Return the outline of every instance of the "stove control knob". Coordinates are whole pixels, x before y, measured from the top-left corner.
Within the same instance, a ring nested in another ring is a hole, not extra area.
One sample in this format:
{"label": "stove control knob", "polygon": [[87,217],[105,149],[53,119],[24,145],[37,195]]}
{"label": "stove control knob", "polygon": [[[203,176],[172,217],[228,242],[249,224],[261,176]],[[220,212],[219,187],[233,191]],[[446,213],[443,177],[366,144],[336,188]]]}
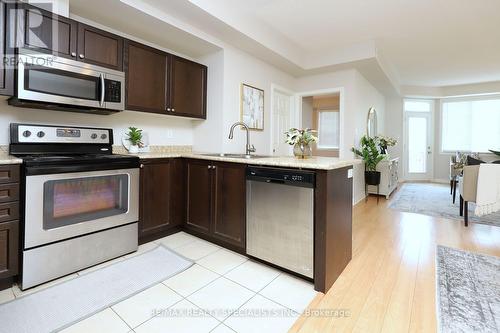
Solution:
{"label": "stove control knob", "polygon": [[28,130],[25,130],[22,134],[23,136],[27,138],[28,137],[30,137],[32,133]]}
{"label": "stove control knob", "polygon": [[92,133],[94,134],[91,134],[91,138],[94,139],[96,139],[98,137],[96,133]]}
{"label": "stove control knob", "polygon": [[101,136],[101,140],[102,138],[103,140],[107,138],[107,135],[106,134],[102,134]]}
{"label": "stove control knob", "polygon": [[42,138],[46,135],[45,134],[43,131],[40,131],[37,133],[37,137]]}

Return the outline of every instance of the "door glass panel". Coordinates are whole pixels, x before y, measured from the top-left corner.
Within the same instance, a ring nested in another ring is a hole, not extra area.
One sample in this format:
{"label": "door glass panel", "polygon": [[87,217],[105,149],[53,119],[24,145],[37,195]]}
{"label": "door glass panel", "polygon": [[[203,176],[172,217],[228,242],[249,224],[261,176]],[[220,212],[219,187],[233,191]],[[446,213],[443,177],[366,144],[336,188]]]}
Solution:
{"label": "door glass panel", "polygon": [[70,97],[82,99],[95,100],[99,100],[99,78],[92,76],[85,75],[52,69],[45,69],[29,67],[25,71],[25,89],[38,92],[60,96]]}
{"label": "door glass panel", "polygon": [[47,181],[44,185],[44,217],[43,219],[44,229],[51,229],[59,227],[126,213],[128,210],[128,189],[129,185],[128,174],[118,175],[68,179]]}
{"label": "door glass panel", "polygon": [[408,173],[427,173],[427,119],[423,117],[408,117],[408,152],[409,156],[408,161]]}

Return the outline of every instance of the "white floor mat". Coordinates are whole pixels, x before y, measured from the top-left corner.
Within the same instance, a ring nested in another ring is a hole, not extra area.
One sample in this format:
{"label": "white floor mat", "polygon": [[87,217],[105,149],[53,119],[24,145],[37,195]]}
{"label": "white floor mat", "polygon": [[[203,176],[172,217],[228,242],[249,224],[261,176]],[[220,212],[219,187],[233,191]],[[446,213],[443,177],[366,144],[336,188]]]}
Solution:
{"label": "white floor mat", "polygon": [[0,332],[12,333],[23,332],[29,333],[42,332],[52,332],[69,326],[73,324],[156,284],[190,267],[193,263],[162,246],[158,247],[147,252],[81,276],[35,293],[24,296],[10,302],[0,305]]}

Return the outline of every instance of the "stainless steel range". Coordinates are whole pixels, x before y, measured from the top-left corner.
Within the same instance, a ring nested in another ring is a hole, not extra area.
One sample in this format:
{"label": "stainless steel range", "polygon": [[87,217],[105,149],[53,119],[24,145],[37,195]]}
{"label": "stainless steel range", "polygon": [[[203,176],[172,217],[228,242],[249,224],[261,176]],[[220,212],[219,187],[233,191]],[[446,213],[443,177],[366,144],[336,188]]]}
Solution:
{"label": "stainless steel range", "polygon": [[11,124],[10,133],[11,138],[10,153],[23,159],[23,190],[22,275],[21,282],[23,290],[136,250],[138,245],[139,182],[139,157],[112,154],[113,134],[111,129],[19,124]]}

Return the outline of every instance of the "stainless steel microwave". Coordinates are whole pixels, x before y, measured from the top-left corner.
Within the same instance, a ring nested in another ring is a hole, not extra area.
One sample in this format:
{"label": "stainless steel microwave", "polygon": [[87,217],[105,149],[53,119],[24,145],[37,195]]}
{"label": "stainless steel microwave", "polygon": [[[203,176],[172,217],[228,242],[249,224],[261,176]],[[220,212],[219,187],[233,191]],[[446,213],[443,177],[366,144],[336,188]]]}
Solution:
{"label": "stainless steel microwave", "polygon": [[48,54],[38,53],[21,48],[17,57],[15,96],[9,99],[9,104],[17,106],[105,114],[124,110],[124,96],[125,74],[122,72]]}

